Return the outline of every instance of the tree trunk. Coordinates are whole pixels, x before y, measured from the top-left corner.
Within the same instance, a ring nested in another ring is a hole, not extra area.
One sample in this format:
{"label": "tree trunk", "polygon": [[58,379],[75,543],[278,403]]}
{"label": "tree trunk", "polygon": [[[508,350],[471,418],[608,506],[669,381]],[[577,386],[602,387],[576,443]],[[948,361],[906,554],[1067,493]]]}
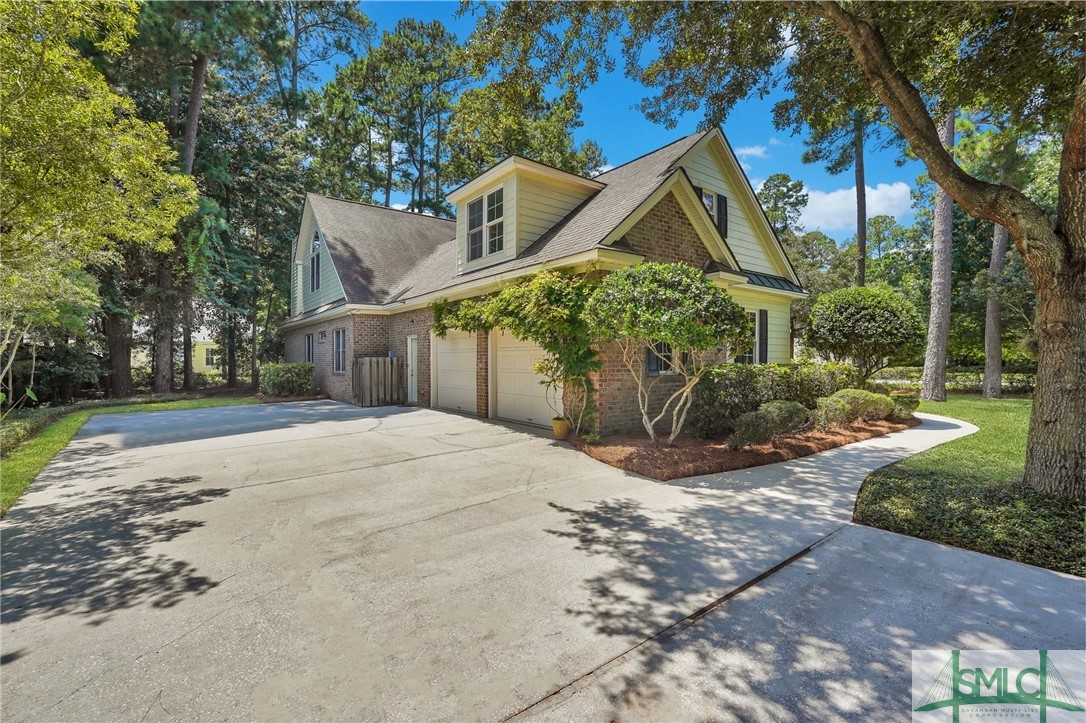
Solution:
{"label": "tree trunk", "polygon": [[230,314],[228,325],[227,344],[227,386],[230,388],[236,388],[237,384],[237,356],[236,352],[237,332],[237,323],[236,314]]}
{"label": "tree trunk", "polygon": [[385,190],[385,207],[391,207],[391,191],[393,171],[393,148],[391,134],[391,124],[386,124],[386,130],[385,139],[387,147],[386,156],[386,170],[384,190]]}
{"label": "tree trunk", "polygon": [[853,139],[857,211],[856,252],[856,286],[865,286],[867,251],[867,238],[866,187],[864,161],[864,133],[865,123],[861,114],[857,113],[854,118]]}
{"label": "tree trunk", "polygon": [[192,77],[192,83],[188,106],[186,112],[183,145],[183,153],[181,170],[184,175],[191,175],[193,170],[196,147],[197,132],[209,59],[207,55],[197,54],[193,62]]}
{"label": "tree trunk", "polygon": [[172,356],[174,327],[173,290],[173,281],[170,255],[162,254],[158,259],[156,272],[155,325],[155,345],[153,393],[167,393],[172,390],[173,378]]}
{"label": "tree trunk", "polygon": [[183,361],[183,388],[188,391],[195,390],[193,355],[192,310],[192,300],[187,293],[185,298],[182,302]]}
{"label": "tree trunk", "polygon": [[[932,277],[928,333],[920,398],[932,401],[946,401],[946,364],[948,352],[951,294],[953,199],[940,185],[936,190],[932,258]],[[945,148],[953,148],[955,113],[951,112],[940,122],[939,137]]]}
{"label": "tree trunk", "polygon": [[111,396],[121,398],[133,396],[133,385],[131,363],[131,339],[132,323],[130,318],[122,314],[110,312],[102,314],[102,327],[105,338],[110,367],[110,376]]}
{"label": "tree trunk", "polygon": [[1027,447],[1025,482],[1042,493],[1081,498],[1086,497],[1086,418],[1086,284],[1086,274],[1067,269],[1050,283],[1037,288],[1037,306],[1035,325],[1039,348],[1038,370]]}
{"label": "tree trunk", "polygon": [[1002,355],[1002,305],[1001,301],[1002,287],[1002,275],[1009,236],[1007,228],[995,223],[989,270],[989,285],[986,302],[984,343],[985,347],[985,358],[982,397],[997,398],[1001,397]]}

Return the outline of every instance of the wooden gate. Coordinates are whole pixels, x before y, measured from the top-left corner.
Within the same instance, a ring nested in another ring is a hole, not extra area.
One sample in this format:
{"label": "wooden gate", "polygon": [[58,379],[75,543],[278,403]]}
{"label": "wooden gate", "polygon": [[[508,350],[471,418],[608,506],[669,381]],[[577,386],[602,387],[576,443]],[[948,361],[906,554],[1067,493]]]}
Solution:
{"label": "wooden gate", "polygon": [[406,367],[404,358],[376,357],[354,358],[353,378],[354,402],[359,406],[368,407],[403,404],[406,399]]}

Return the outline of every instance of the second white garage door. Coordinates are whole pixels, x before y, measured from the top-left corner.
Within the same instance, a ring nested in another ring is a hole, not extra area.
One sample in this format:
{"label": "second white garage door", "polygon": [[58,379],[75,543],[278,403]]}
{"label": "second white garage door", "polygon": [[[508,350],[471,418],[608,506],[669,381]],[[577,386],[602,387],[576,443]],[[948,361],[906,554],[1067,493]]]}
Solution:
{"label": "second white garage door", "polygon": [[476,344],[476,334],[450,331],[445,338],[436,337],[434,347],[436,354],[434,369],[436,373],[436,407],[472,413],[476,413],[476,371],[477,367]]}
{"label": "second white garage door", "polygon": [[[518,340],[510,334],[497,331],[493,336],[495,347],[493,380],[495,385],[494,396],[495,404],[494,417],[544,426],[549,424],[554,412],[548,404],[546,387],[538,382],[543,378],[532,370],[534,363],[545,357],[545,352],[533,342]],[[561,410],[560,391],[557,408]]]}

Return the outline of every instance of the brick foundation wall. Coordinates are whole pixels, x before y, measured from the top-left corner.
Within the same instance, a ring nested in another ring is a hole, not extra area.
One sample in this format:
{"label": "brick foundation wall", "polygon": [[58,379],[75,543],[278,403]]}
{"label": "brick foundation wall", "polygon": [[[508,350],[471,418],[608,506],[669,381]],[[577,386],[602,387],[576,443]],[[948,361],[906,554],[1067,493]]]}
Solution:
{"label": "brick foundation wall", "polygon": [[422,407],[430,407],[430,330],[433,320],[432,312],[427,308],[389,316],[389,335],[387,339],[388,348],[395,356],[407,359],[407,337],[411,335],[417,336],[417,381],[418,405]]}

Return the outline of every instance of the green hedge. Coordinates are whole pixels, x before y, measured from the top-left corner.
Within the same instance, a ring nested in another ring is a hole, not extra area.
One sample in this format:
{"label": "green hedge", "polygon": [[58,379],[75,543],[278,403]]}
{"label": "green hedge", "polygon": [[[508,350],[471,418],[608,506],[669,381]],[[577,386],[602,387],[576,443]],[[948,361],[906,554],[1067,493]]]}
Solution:
{"label": "green hedge", "polygon": [[861,420],[872,421],[888,419],[894,414],[895,406],[890,396],[861,389],[843,389],[828,397],[819,399],[814,415],[816,425],[820,428],[850,424]]}
{"label": "green hedge", "polygon": [[695,435],[702,437],[717,437],[734,428],[735,422],[741,415],[758,410],[766,402],[780,400],[796,402],[809,409],[814,409],[819,398],[828,396],[842,389],[860,385],[859,375],[854,367],[847,363],[831,362],[827,363],[751,364],[722,364],[708,371],[694,390],[694,398],[688,416],[690,428]]}
{"label": "green hedge", "polygon": [[264,365],[260,367],[259,378],[259,389],[264,395],[275,397],[286,397],[305,396],[312,393],[314,388],[314,365],[310,363],[284,363]]}
{"label": "green hedge", "polygon": [[186,394],[158,394],[116,399],[88,400],[66,405],[44,405],[34,408],[16,410],[5,417],[0,425],[0,454],[7,455],[24,442],[37,435],[48,426],[68,414],[82,410],[151,403],[167,402],[198,398],[200,395]]}
{"label": "green hedge", "polygon": [[[983,381],[983,367],[947,367],[947,391],[956,392],[980,392]],[[891,386],[902,388],[920,388],[923,371],[923,367],[889,367],[878,372],[871,378],[876,381],[889,382]],[[1035,385],[1036,374],[1032,372],[1003,372],[1001,380],[1002,392],[1017,394],[1032,394]]]}
{"label": "green hedge", "polygon": [[777,437],[795,433],[805,428],[809,424],[810,412],[807,408],[797,402],[778,400],[762,404],[758,410],[740,415],[735,423],[735,432],[728,441],[733,448],[739,448],[750,445],[767,444]]}

